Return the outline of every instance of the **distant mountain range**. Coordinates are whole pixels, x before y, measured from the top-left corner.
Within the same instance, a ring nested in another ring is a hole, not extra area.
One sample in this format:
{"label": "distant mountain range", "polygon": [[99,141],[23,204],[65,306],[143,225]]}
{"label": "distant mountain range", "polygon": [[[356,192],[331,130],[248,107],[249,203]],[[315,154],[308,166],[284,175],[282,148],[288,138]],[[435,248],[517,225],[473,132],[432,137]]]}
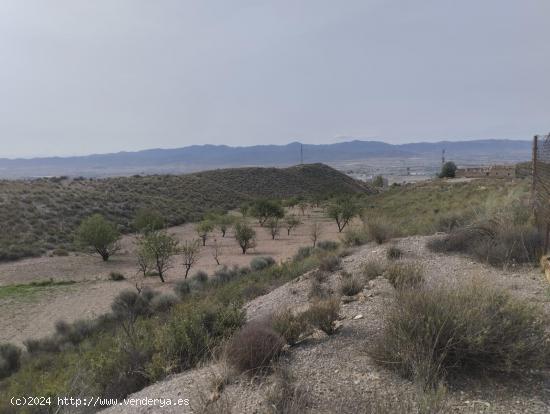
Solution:
{"label": "distant mountain range", "polygon": [[251,166],[288,166],[300,163],[302,150],[304,163],[315,163],[340,164],[350,161],[368,160],[375,158],[430,158],[440,157],[444,148],[448,159],[465,160],[502,160],[506,163],[529,160],[532,142],[521,140],[489,140],[425,142],[395,145],[377,141],[354,141],[331,144],[314,145],[295,142],[285,145],[261,145],[245,147],[233,147],[222,145],[196,145],[174,149],[153,149],[134,152],[124,152],[71,157],[58,157],[23,159],[0,159],[0,178],[25,178],[43,176],[105,176],[162,173],[174,173],[191,172],[215,168]]}

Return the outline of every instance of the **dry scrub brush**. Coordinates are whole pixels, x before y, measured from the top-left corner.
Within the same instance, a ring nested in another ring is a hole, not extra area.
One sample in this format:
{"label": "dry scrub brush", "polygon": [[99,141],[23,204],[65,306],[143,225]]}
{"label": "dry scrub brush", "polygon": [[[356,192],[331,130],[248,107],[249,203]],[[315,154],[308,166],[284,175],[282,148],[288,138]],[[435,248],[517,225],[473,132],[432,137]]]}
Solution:
{"label": "dry scrub brush", "polygon": [[451,287],[439,287],[410,290],[406,289],[398,291],[395,303],[384,321],[384,330],[373,351],[373,356],[384,365],[425,386],[433,386],[450,374],[457,373],[466,374],[500,372],[525,372],[531,369],[543,369],[549,365],[549,336],[547,332],[548,322],[539,309],[531,304],[513,297],[505,292],[485,283],[474,281]]}

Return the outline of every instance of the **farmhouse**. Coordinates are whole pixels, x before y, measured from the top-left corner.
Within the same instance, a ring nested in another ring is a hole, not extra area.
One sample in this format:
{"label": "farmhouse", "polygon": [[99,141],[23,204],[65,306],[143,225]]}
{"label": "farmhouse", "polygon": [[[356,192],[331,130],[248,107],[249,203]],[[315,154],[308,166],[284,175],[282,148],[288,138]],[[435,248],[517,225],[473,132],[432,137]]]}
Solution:
{"label": "farmhouse", "polygon": [[480,178],[484,177],[501,178],[516,178],[516,169],[514,165],[493,165],[491,166],[476,167],[458,168],[456,171],[456,177],[467,178]]}

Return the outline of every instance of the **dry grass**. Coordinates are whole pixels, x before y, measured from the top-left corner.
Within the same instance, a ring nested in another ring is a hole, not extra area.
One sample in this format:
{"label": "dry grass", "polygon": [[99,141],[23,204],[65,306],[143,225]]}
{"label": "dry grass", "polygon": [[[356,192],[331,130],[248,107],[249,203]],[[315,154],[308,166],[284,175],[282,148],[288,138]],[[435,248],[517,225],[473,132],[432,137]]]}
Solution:
{"label": "dry grass", "polygon": [[507,293],[487,284],[475,281],[451,287],[440,287],[398,291],[395,305],[390,311],[385,323],[384,331],[378,342],[373,354],[375,358],[388,367],[393,369],[425,386],[433,386],[450,374],[460,372],[466,376],[481,373],[524,372],[530,369],[543,369],[548,366],[550,353],[549,342],[550,337],[546,330],[548,322],[541,312],[531,304],[514,298]]}

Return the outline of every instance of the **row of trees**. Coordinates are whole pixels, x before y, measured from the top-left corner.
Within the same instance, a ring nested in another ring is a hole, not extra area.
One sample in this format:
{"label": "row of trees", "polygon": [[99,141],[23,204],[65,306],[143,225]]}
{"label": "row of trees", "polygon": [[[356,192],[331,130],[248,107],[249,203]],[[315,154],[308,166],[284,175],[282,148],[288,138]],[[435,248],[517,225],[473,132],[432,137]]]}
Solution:
{"label": "row of trees", "polygon": [[[181,243],[172,235],[167,232],[165,220],[158,212],[151,210],[138,210],[132,225],[139,234],[136,241],[138,269],[145,275],[154,271],[164,283],[165,272],[172,267],[175,255],[182,255],[186,278],[197,259],[201,245],[205,246],[209,236],[215,229],[219,230],[223,239],[232,228],[233,235],[243,254],[256,246],[256,232],[246,221],[247,215],[256,218],[261,226],[265,227],[274,240],[279,234],[282,228],[286,229],[288,235],[303,222],[294,214],[285,214],[285,209],[280,202],[272,200],[257,200],[241,207],[242,218],[218,212],[207,214],[204,219],[194,227],[199,239]],[[105,262],[120,249],[120,233],[116,226],[97,213],[84,220],[77,231],[76,238],[79,244],[90,248],[101,256]],[[359,204],[349,197],[331,200],[326,207],[327,216],[335,220],[339,232],[343,231],[350,221],[360,213]],[[320,223],[312,223],[309,234],[314,247],[317,243],[321,230]],[[220,244],[215,239],[212,249],[212,255],[219,265]]]}

